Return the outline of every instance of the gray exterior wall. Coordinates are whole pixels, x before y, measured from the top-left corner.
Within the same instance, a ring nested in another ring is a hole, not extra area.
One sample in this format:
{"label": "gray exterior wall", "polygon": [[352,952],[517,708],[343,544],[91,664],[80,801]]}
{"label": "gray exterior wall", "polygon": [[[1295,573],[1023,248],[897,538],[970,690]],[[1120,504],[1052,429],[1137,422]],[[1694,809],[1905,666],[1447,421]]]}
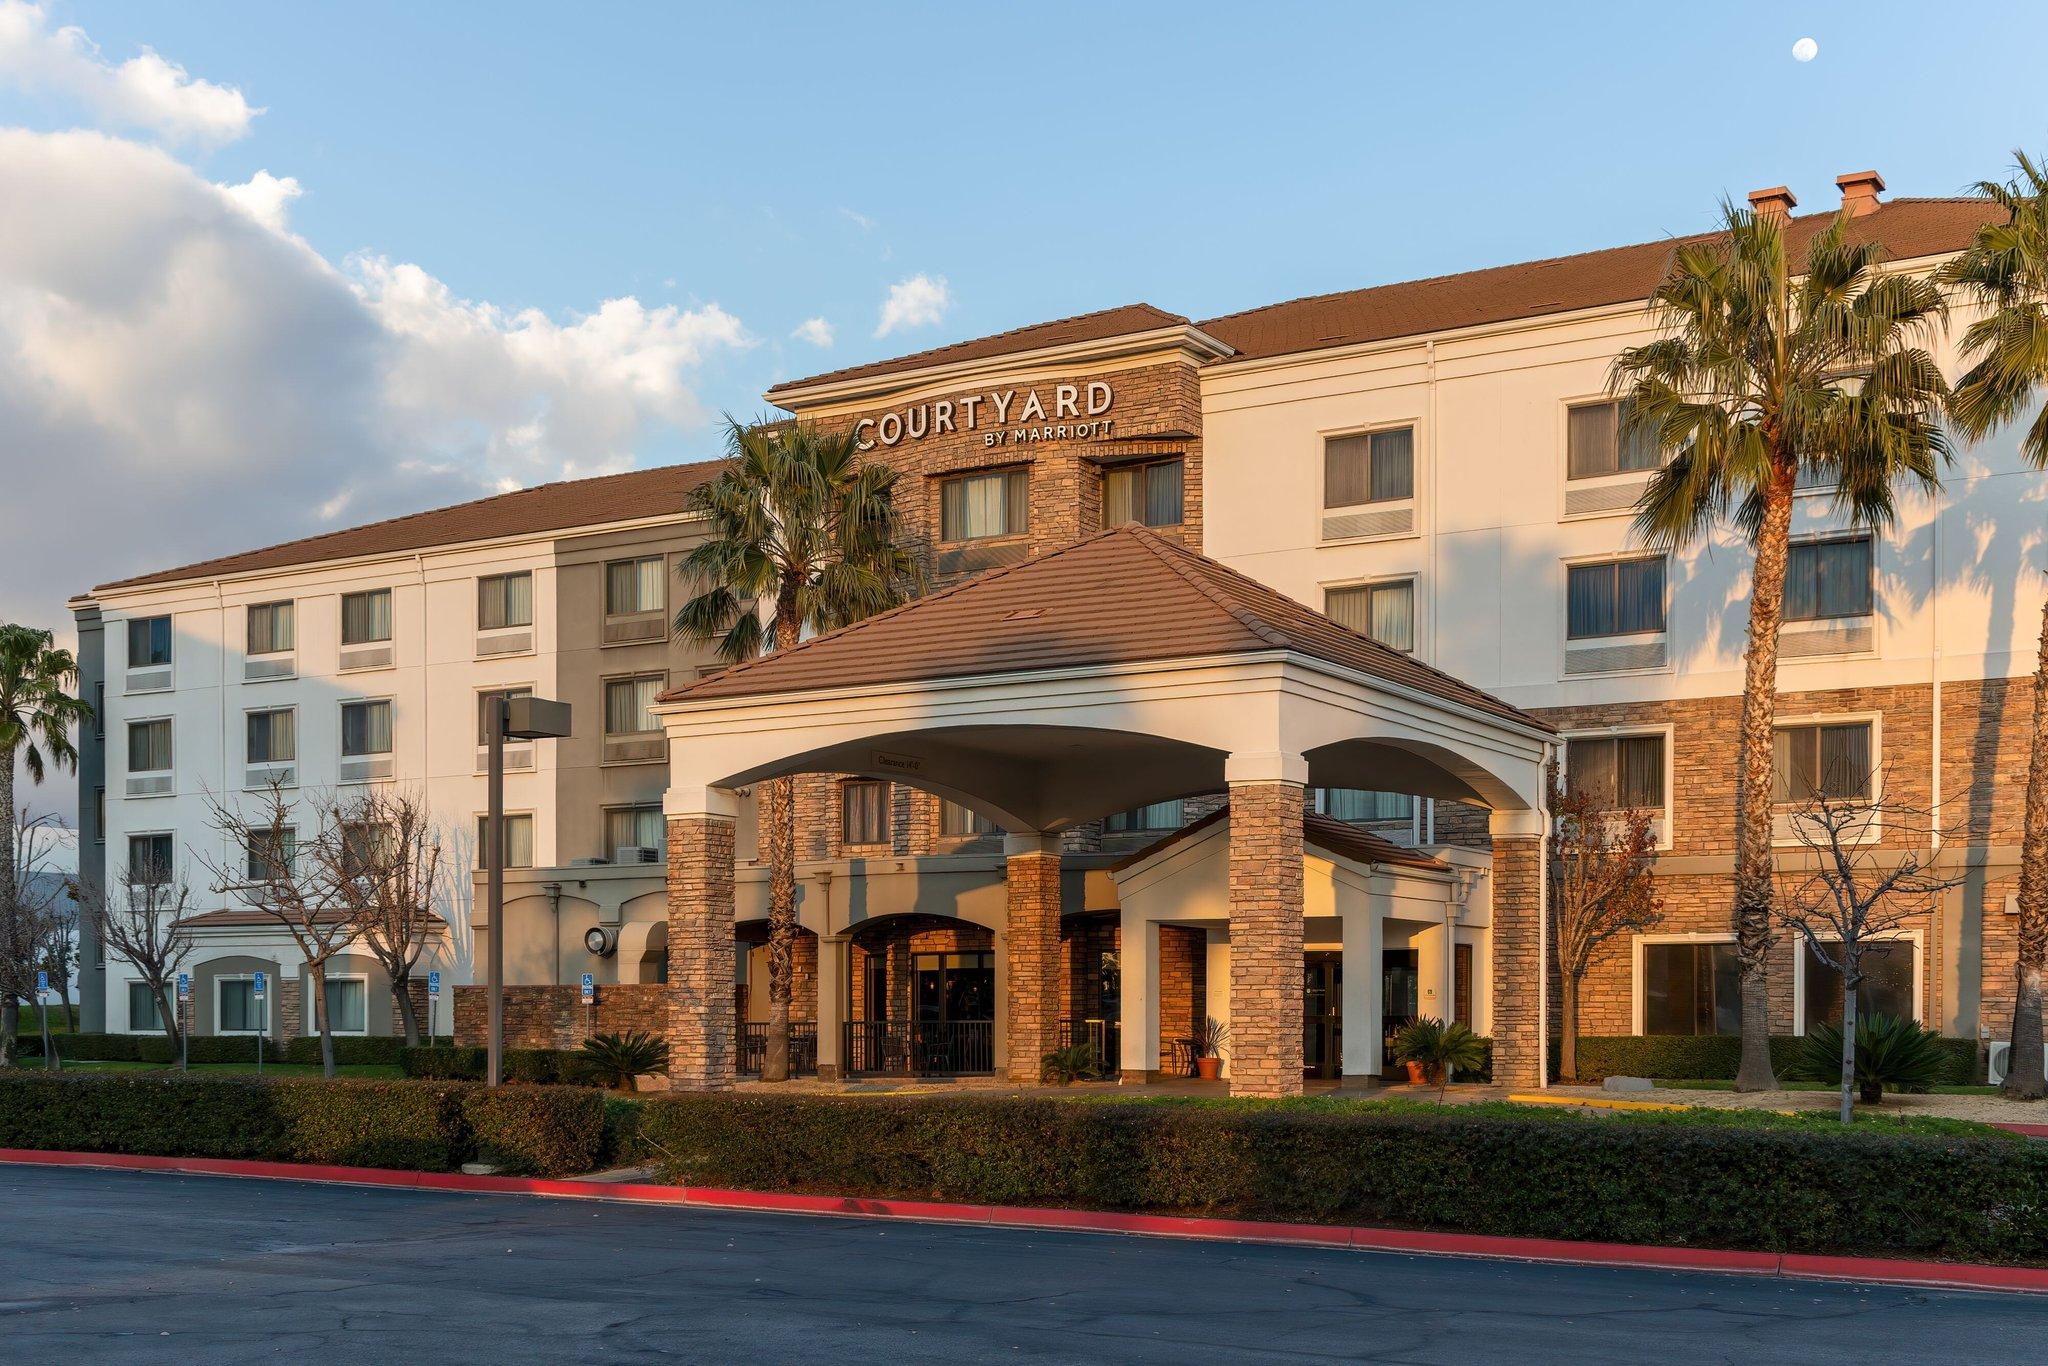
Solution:
{"label": "gray exterior wall", "polygon": [[[104,720],[100,715],[106,677],[105,636],[98,607],[90,605],[77,611],[79,695],[95,707],[95,720],[81,728],[78,740],[78,812],[77,817],[79,873],[84,886],[104,888],[107,884],[107,846],[99,796],[105,789],[107,768]],[[104,961],[95,918],[82,904],[79,921],[78,994],[82,1030],[92,1032],[104,1031],[106,1024]]]}

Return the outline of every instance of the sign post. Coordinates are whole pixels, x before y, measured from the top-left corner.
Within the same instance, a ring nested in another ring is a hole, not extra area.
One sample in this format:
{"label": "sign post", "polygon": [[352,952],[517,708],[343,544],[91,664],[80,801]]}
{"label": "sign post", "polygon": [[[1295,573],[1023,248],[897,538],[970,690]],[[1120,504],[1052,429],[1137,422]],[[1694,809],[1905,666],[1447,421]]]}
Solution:
{"label": "sign post", "polygon": [[487,744],[486,818],[482,852],[486,878],[487,990],[486,1084],[494,1088],[502,1083],[504,958],[505,925],[503,915],[504,741],[561,738],[570,735],[571,710],[568,704],[526,695],[513,697],[501,692],[486,694]]}
{"label": "sign post", "polygon": [[438,1004],[441,986],[441,975],[437,969],[428,973],[429,1015],[429,1044],[434,1047],[438,1042]]}
{"label": "sign post", "polygon": [[257,1056],[257,1072],[261,1076],[267,1043],[267,1025],[268,1017],[266,997],[266,973],[259,969],[253,973],[252,986],[259,1024]]}
{"label": "sign post", "polygon": [[179,1017],[179,1034],[181,1049],[180,1070],[189,1070],[189,1047],[191,983],[189,973],[179,972],[176,981],[177,1010]]}
{"label": "sign post", "polygon": [[50,992],[48,971],[39,969],[37,976],[37,999],[46,1070],[61,1070],[61,1060],[56,1053],[48,1026],[47,1005]]}
{"label": "sign post", "polygon": [[586,1038],[594,1034],[594,1012],[595,992],[594,975],[589,972],[583,972],[580,979],[580,994],[582,1003],[586,1010]]}

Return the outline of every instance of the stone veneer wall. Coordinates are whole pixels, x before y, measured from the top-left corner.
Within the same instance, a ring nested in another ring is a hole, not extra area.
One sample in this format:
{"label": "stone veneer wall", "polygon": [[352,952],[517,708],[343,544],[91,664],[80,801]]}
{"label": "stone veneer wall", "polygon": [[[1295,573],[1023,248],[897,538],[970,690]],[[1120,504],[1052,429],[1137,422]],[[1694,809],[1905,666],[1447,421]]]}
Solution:
{"label": "stone veneer wall", "polygon": [[1232,1036],[1229,1057],[1232,1095],[1290,1096],[1303,1091],[1303,955],[1304,929],[1302,817],[1304,789],[1290,782],[1232,784],[1229,841],[1231,965],[1230,1001]]}
{"label": "stone veneer wall", "polygon": [[734,1082],[737,1046],[734,1012],[734,824],[727,818],[688,815],[668,820],[668,912],[670,1077],[674,1085],[688,1089],[726,1089]]}
{"label": "stone veneer wall", "polygon": [[1008,1069],[1011,1080],[1036,1083],[1042,1058],[1060,1045],[1059,1006],[1063,961],[1060,951],[1061,899],[1061,859],[1055,851],[1016,854],[1007,859],[1007,885]]}
{"label": "stone veneer wall", "polygon": [[1544,978],[1540,923],[1544,840],[1531,836],[1494,841],[1492,879],[1493,994],[1492,1035],[1494,1042],[1493,1079],[1497,1084],[1524,1087],[1542,1084],[1539,1057],[1543,1019],[1539,992],[1529,988]]}
{"label": "stone veneer wall", "polygon": [[[1173,1044],[1178,1039],[1191,1038],[1207,1018],[1207,931],[1198,927],[1159,925],[1159,1055],[1157,1066],[1162,1075],[1174,1075],[1175,1062]],[[1180,1074],[1186,1074],[1183,1063]]]}
{"label": "stone veneer wall", "polygon": [[[668,1012],[667,986],[652,984],[602,984],[597,987],[594,1008],[583,1005],[579,985],[507,986],[504,990],[504,1029],[507,1048],[575,1049],[593,1035],[639,1031],[662,1037],[666,1035]],[[488,988],[467,985],[454,988],[454,1026],[457,1045],[481,1047],[487,1045]]]}

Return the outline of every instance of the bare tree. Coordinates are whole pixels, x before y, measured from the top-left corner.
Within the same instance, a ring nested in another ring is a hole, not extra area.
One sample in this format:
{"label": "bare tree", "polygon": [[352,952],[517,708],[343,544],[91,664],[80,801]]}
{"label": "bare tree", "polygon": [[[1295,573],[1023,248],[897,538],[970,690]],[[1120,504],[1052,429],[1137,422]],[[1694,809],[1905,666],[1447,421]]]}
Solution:
{"label": "bare tree", "polygon": [[338,814],[342,828],[375,833],[357,840],[347,867],[329,868],[330,881],[338,890],[356,938],[385,969],[397,1001],[408,1046],[420,1043],[420,1025],[410,993],[414,970],[425,947],[442,925],[431,904],[444,856],[441,839],[423,803],[415,794],[374,791],[343,803]]}
{"label": "bare tree", "polygon": [[[1777,919],[1797,933],[1815,959],[1840,973],[1843,987],[1842,1047],[1839,1114],[1843,1124],[1851,1123],[1855,1086],[1857,1008],[1865,955],[1872,943],[1893,939],[1907,920],[1932,910],[1943,892],[1962,883],[1962,876],[1934,872],[1938,843],[1932,810],[1895,797],[1890,765],[1880,771],[1875,797],[1829,796],[1820,783],[1789,811],[1785,823],[1811,859],[1811,868],[1780,871]],[[1902,832],[1911,839],[1907,846],[1882,844],[1881,834]]]}
{"label": "bare tree", "polygon": [[292,937],[310,977],[311,1009],[320,1041],[324,1075],[337,1075],[326,989],[328,965],[356,936],[347,908],[348,894],[340,885],[374,835],[346,820],[348,803],[329,797],[308,797],[306,813],[313,827],[302,835],[293,806],[281,784],[275,784],[248,799],[248,811],[209,794],[210,823],[223,836],[224,852],[214,857],[200,855],[214,878],[216,891],[237,896],[270,917]]}
{"label": "bare tree", "polygon": [[169,868],[153,863],[122,868],[111,890],[85,882],[73,883],[73,894],[81,908],[94,917],[108,954],[128,961],[155,998],[160,1020],[176,1055],[183,1061],[183,1024],[176,1009],[175,978],[195,945],[188,916],[191,894],[188,883]]}
{"label": "bare tree", "polygon": [[[0,891],[0,997],[18,1013],[20,1003],[37,1000],[38,971],[49,971],[45,950],[63,898],[63,883],[49,867],[60,824],[54,815],[31,816],[26,806],[7,813],[12,877]],[[12,1031],[0,1031],[0,1066],[10,1062],[17,1038]]]}
{"label": "bare tree", "polygon": [[1597,948],[1615,937],[1648,929],[1662,919],[1651,870],[1657,841],[1652,810],[1615,807],[1612,796],[1587,783],[1559,784],[1554,764],[1549,779],[1554,792],[1552,814],[1556,824],[1550,868],[1550,903],[1560,990],[1560,1080],[1575,1081],[1580,989]]}

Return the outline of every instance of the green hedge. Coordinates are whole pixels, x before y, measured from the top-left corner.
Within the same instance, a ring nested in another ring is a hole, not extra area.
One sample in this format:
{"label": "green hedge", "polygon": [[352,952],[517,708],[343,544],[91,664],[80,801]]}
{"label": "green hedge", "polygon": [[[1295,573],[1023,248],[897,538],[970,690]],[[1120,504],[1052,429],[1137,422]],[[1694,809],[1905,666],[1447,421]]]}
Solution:
{"label": "green hedge", "polygon": [[[394,1066],[399,1064],[406,1046],[403,1036],[347,1036],[332,1039],[337,1066],[377,1065]],[[295,1064],[320,1065],[322,1061],[320,1039],[315,1035],[290,1040],[285,1049],[285,1060]]]}
{"label": "green hedge", "polygon": [[[507,1049],[504,1055],[504,1080],[529,1084],[590,1085],[579,1050]],[[396,1059],[409,1078],[482,1080],[487,1066],[486,1049],[479,1047],[440,1046],[403,1048]]]}
{"label": "green hedge", "polygon": [[172,1073],[53,1074],[30,1070],[0,1074],[0,1147],[322,1163],[434,1171],[451,1170],[481,1154],[514,1170],[553,1176],[589,1170],[604,1156],[605,1124],[602,1095],[585,1089],[523,1087],[494,1093],[461,1083],[196,1076]]}
{"label": "green hedge", "polygon": [[[1598,1082],[1613,1074],[1658,1079],[1733,1080],[1740,1064],[1740,1037],[1722,1036],[1582,1036],[1578,1041],[1578,1076],[1581,1081]],[[1977,1042],[1968,1038],[1945,1038],[1940,1041],[1950,1055],[1950,1069],[1944,1084],[1965,1084],[1977,1078]],[[1781,1077],[1788,1075],[1805,1041],[1797,1036],[1775,1036],[1770,1040],[1774,1069]],[[1550,1052],[1551,1078],[1557,1078],[1558,1044],[1553,1040]]]}
{"label": "green hedge", "polygon": [[641,1132],[674,1181],[724,1187],[1433,1228],[1488,1234],[1780,1250],[1843,1251],[2015,1261],[2048,1261],[2048,1146],[1992,1137],[1952,1138],[1699,1124],[1646,1124],[1554,1113],[1512,1117],[1467,1109],[1372,1109],[1315,1103],[1260,1106],[1010,1099],[673,1096],[645,1102]]}
{"label": "green hedge", "polygon": [[[162,1033],[138,1034],[85,1033],[58,1035],[54,1039],[60,1058],[73,1061],[132,1061],[166,1064],[177,1061],[178,1051]],[[254,1062],[258,1040],[250,1036],[194,1036],[188,1039],[190,1063],[200,1064]],[[18,1041],[17,1052],[23,1058],[42,1058],[41,1035],[23,1035]],[[265,1057],[276,1062],[286,1059],[276,1040],[270,1040]]]}

